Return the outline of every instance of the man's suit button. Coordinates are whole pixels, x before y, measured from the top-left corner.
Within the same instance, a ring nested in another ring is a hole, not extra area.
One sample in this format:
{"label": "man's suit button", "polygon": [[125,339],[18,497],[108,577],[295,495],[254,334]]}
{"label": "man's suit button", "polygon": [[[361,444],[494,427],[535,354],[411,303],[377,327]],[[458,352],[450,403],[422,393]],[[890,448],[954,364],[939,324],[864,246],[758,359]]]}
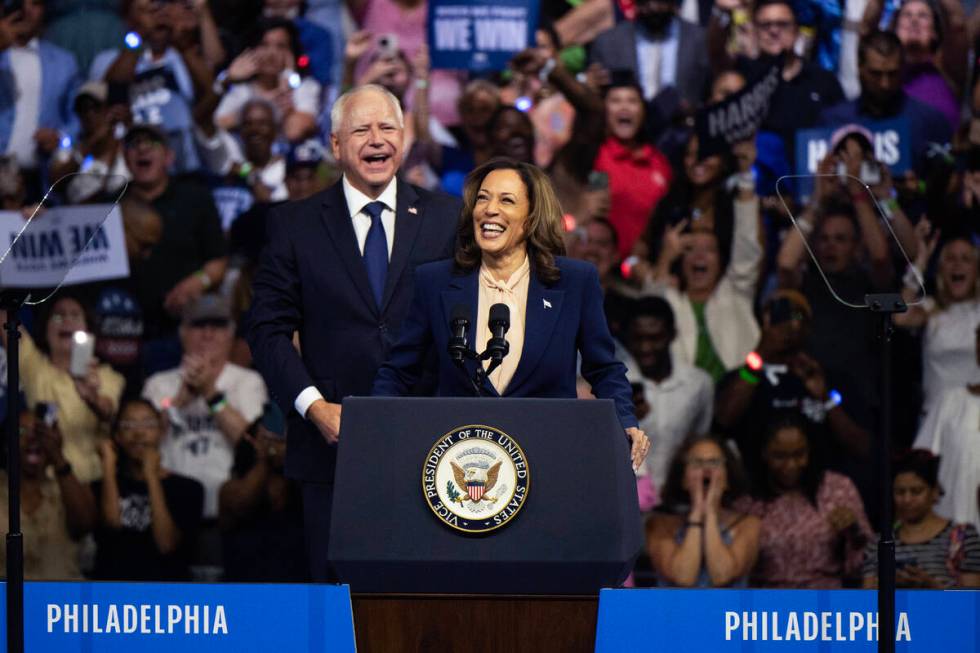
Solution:
{"label": "man's suit button", "polygon": [[387,327],[386,323],[383,322],[379,324],[379,331],[383,333],[387,333]]}

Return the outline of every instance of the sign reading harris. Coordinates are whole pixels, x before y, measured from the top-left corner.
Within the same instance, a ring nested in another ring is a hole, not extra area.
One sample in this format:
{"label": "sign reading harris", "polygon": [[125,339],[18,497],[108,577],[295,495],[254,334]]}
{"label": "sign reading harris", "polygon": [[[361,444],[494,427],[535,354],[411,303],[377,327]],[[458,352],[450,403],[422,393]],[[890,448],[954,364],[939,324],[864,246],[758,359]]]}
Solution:
{"label": "sign reading harris", "polygon": [[479,71],[504,69],[515,54],[534,44],[534,37],[538,20],[539,0],[429,0],[427,21],[427,38],[433,68],[452,69],[464,69]]}
{"label": "sign reading harris", "polygon": [[[664,650],[662,642],[668,642],[671,653],[699,653],[703,651],[750,653],[818,651],[822,653],[874,653],[880,633],[875,592],[860,590],[601,590],[595,653]],[[895,630],[896,650],[901,653],[933,653],[943,651],[976,651],[980,640],[980,591],[916,591],[897,592]]]}
{"label": "sign reading harris", "polygon": [[37,215],[27,224],[19,211],[0,211],[0,255],[10,250],[0,264],[0,286],[20,288],[44,288],[57,286],[64,278],[64,285],[69,285],[130,276],[121,213],[117,205],[81,205],[50,208]]}
{"label": "sign reading harris", "polygon": [[[194,653],[258,651],[299,651],[317,653],[353,653],[355,649],[349,587],[332,585],[92,583],[28,582],[25,586],[25,650],[34,653],[94,653],[169,652]],[[6,591],[1,591],[0,603],[5,605]]]}
{"label": "sign reading harris", "polygon": [[728,152],[736,143],[753,138],[768,114],[770,102],[781,81],[782,59],[774,59],[766,73],[753,81],[740,91],[729,96],[719,102],[709,105],[698,111],[695,122],[698,139],[698,156],[702,159],[712,155]]}
{"label": "sign reading harris", "polygon": [[[908,121],[904,118],[883,121],[863,120],[858,123],[869,130],[873,137],[873,145],[876,160],[889,167],[893,175],[901,174],[911,169],[912,165]],[[829,154],[831,137],[840,126],[802,130],[796,132],[795,169],[797,175],[817,175],[819,164]],[[796,192],[801,201],[807,201],[813,192],[814,180],[810,178],[799,178],[792,181],[796,186]]]}

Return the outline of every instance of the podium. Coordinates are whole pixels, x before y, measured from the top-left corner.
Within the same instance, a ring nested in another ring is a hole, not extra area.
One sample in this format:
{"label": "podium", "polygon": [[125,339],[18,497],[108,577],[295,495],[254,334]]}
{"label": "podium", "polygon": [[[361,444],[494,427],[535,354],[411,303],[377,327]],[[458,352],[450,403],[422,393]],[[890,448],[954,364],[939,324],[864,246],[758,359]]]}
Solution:
{"label": "podium", "polygon": [[[330,559],[342,582],[350,584],[352,592],[494,594],[596,595],[600,588],[618,586],[628,574],[642,544],[635,480],[629,461],[629,444],[609,400],[462,398],[348,398],[344,402],[329,544]],[[504,433],[524,451],[529,478],[523,507],[496,530],[477,535],[461,532],[439,520],[423,492],[423,470],[431,449],[444,436],[476,424]]]}

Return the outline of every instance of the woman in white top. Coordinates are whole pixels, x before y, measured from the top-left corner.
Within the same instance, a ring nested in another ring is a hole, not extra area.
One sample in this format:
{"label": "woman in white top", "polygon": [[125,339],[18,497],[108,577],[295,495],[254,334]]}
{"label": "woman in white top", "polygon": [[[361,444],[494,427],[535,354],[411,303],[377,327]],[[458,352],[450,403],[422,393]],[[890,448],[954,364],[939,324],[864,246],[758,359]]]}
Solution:
{"label": "woman in white top", "polygon": [[[980,372],[973,354],[973,333],[980,320],[980,283],[978,279],[978,250],[967,237],[955,237],[948,239],[940,250],[936,279],[935,295],[927,298],[919,305],[910,307],[908,313],[895,315],[895,323],[905,328],[923,328],[923,417],[940,401],[944,391],[980,381]],[[918,281],[937,245],[938,232],[926,243],[927,223],[921,221],[916,230],[920,243],[913,270],[909,270],[905,278],[904,300],[911,303],[917,300],[921,292]]]}
{"label": "woman in white top", "polygon": [[[702,368],[717,382],[725,372],[740,365],[758,342],[760,333],[753,309],[753,301],[760,273],[763,250],[760,240],[759,205],[753,182],[743,183],[740,177],[734,200],[734,226],[730,254],[724,250],[715,231],[694,226],[687,234],[688,218],[667,227],[659,257],[651,276],[644,284],[644,293],[663,295],[671,305],[676,317],[677,336],[671,347],[672,359]],[[751,172],[755,157],[754,143],[739,143],[738,166],[739,177]],[[672,269],[679,263],[679,273],[675,276]]]}
{"label": "woman in white top", "polygon": [[315,134],[321,106],[321,85],[310,77],[302,77],[296,72],[297,60],[300,55],[299,39],[295,28],[291,22],[281,19],[268,19],[262,22],[257,32],[260,36],[254,46],[246,50],[233,61],[226,72],[218,75],[218,84],[229,85],[215,113],[215,124],[223,129],[230,130],[238,127],[243,106],[250,100],[258,97],[270,101],[278,111],[277,121],[281,126],[281,133],[289,142],[299,142]]}

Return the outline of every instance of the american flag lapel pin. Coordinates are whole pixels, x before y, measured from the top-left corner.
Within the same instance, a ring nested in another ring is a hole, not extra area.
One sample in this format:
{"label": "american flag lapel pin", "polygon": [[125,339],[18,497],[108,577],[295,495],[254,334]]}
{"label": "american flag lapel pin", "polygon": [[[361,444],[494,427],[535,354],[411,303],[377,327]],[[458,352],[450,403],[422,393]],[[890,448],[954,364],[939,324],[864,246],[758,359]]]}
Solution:
{"label": "american flag lapel pin", "polygon": [[543,299],[543,306],[546,310],[552,308],[552,304],[546,299]]}
{"label": "american flag lapel pin", "polygon": [[416,207],[412,206],[409,206],[407,210],[409,214],[417,215],[418,212]]}

